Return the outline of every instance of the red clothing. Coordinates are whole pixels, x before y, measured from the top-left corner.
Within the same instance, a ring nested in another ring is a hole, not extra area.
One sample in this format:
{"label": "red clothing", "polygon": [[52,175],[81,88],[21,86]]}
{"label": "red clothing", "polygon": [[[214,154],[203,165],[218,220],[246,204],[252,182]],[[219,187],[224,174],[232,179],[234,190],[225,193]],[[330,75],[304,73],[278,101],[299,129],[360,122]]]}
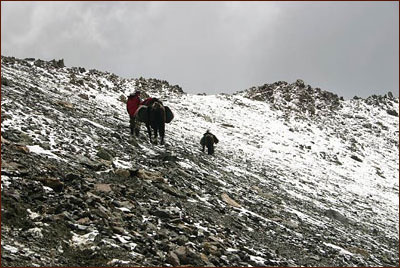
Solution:
{"label": "red clothing", "polygon": [[140,97],[137,95],[133,96],[129,96],[128,98],[127,105],[127,110],[130,116],[133,116],[141,103]]}

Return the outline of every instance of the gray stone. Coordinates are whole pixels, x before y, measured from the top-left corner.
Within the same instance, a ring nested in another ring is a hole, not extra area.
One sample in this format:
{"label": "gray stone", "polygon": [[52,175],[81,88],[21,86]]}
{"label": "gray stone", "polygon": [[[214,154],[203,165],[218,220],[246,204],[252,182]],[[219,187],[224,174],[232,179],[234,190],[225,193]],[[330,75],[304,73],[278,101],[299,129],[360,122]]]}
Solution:
{"label": "gray stone", "polygon": [[11,86],[13,85],[12,81],[4,77],[1,77],[1,85],[7,86]]}
{"label": "gray stone", "polygon": [[160,218],[164,218],[165,219],[170,218],[170,213],[166,210],[162,209],[158,209],[154,211],[153,210],[152,215],[156,216]]}
{"label": "gray stone", "polygon": [[339,212],[335,210],[331,209],[327,209],[324,214],[328,217],[332,219],[334,219],[345,224],[349,223],[349,220]]}
{"label": "gray stone", "polygon": [[352,155],[351,158],[359,162],[363,162],[362,159],[355,155]]}
{"label": "gray stone", "polygon": [[84,156],[78,155],[80,156],[76,156],[77,159],[79,163],[88,167],[96,171],[100,170],[104,165],[104,164],[97,161],[91,160],[88,158]]}
{"label": "gray stone", "polygon": [[69,173],[65,176],[65,180],[67,181],[71,181],[75,180],[80,179],[80,175],[76,173]]}
{"label": "gray stone", "polygon": [[108,161],[112,161],[112,157],[110,153],[108,153],[110,152],[102,148],[100,148],[97,153],[96,155],[100,158]]}
{"label": "gray stone", "polygon": [[296,81],[296,85],[300,87],[300,88],[304,88],[305,86],[305,84],[303,80],[301,79],[297,79]]}
{"label": "gray stone", "polygon": [[398,112],[397,111],[392,109],[388,109],[387,112],[389,115],[396,116],[397,117],[398,116]]}
{"label": "gray stone", "polygon": [[86,94],[80,93],[82,94],[78,94],[79,97],[86,100],[89,100],[89,96]]}
{"label": "gray stone", "polygon": [[172,251],[170,253],[169,251],[167,258],[167,262],[174,266],[180,266],[180,261],[177,255]]}

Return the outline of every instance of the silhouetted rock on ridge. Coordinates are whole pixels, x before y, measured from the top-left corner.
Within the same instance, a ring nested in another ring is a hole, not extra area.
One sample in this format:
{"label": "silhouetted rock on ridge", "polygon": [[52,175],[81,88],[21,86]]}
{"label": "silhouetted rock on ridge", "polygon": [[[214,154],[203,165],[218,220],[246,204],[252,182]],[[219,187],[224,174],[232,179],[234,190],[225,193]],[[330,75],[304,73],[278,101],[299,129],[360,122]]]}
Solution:
{"label": "silhouetted rock on ridge", "polygon": [[253,87],[241,92],[245,97],[256,100],[269,102],[273,108],[282,110],[286,112],[298,112],[313,115],[325,112],[326,111],[330,112],[340,108],[340,101],[344,98],[339,98],[337,94],[322,90],[319,88],[313,88],[309,85],[306,85],[303,80],[299,79],[295,82],[290,84],[284,81],[280,81],[270,84],[265,84],[261,86]]}

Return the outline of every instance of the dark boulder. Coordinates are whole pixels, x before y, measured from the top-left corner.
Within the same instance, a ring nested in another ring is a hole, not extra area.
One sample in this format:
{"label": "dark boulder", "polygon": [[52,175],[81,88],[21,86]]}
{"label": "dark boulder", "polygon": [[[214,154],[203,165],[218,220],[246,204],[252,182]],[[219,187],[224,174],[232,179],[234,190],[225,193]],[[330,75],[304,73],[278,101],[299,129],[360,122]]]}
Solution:
{"label": "dark boulder", "polygon": [[397,111],[392,109],[388,109],[387,112],[388,114],[394,116],[398,116],[398,112]]}

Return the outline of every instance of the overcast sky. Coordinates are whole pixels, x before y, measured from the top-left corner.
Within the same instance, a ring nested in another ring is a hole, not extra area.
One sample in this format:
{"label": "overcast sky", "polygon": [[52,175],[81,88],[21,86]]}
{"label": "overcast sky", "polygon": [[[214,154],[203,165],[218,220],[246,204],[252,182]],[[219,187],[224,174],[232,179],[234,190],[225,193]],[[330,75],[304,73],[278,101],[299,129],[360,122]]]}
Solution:
{"label": "overcast sky", "polygon": [[314,87],[319,87],[350,99],[355,95],[364,97],[374,94],[384,94],[391,90],[398,97],[399,85],[399,2],[80,2],[17,2],[1,1],[1,55],[21,58],[32,57],[47,60],[64,58],[67,67],[77,66],[111,72],[126,78],[156,78],[166,80],[173,84],[179,84],[187,93],[231,93],[251,87],[281,80],[291,82],[299,78]]}

